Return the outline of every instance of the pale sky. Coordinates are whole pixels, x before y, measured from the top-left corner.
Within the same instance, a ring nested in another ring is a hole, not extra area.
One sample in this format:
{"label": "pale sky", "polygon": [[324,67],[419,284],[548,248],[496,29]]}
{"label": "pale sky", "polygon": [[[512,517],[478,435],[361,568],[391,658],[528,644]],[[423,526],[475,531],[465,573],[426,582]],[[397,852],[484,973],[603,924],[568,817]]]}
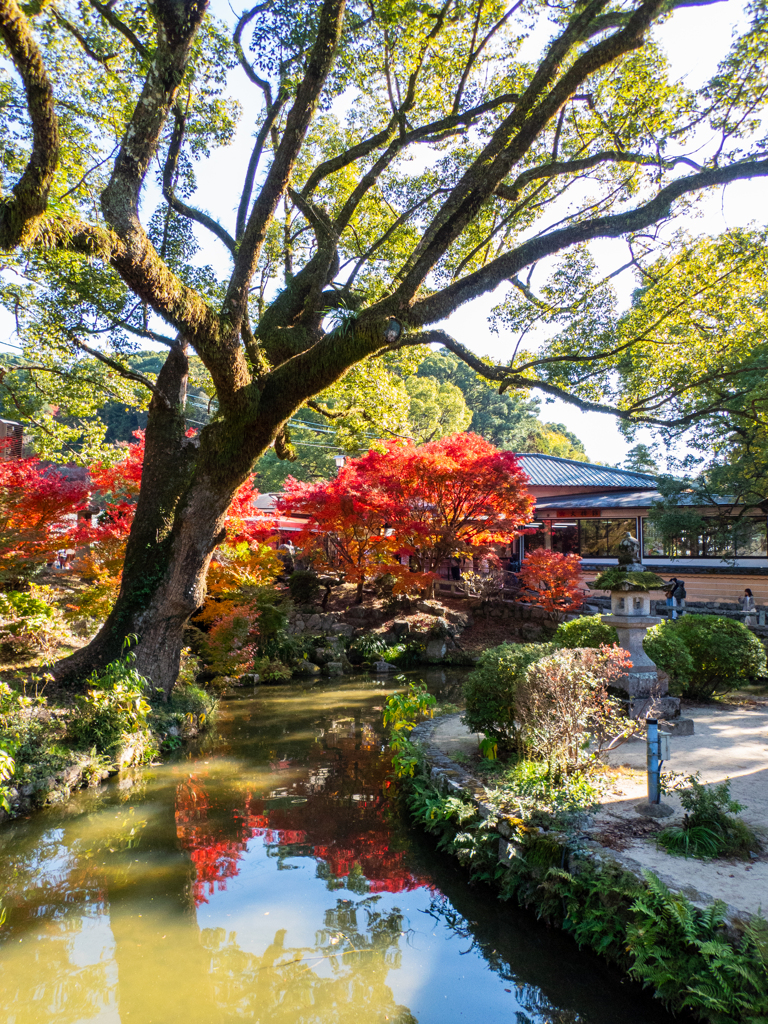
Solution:
{"label": "pale sky", "polygon": [[[744,24],[744,0],[727,0],[713,6],[678,11],[667,23],[657,29],[657,36],[669,56],[674,76],[683,79],[689,87],[696,87],[709,77],[727,51],[735,24]],[[198,192],[193,201],[220,216],[231,228],[234,217],[234,207],[252,143],[253,124],[260,111],[259,93],[237,68],[232,77],[245,111],[234,146],[213,152],[204,164],[196,166]],[[705,197],[699,217],[691,224],[694,232],[714,234],[733,227],[768,222],[768,193],[763,181],[737,183]],[[620,434],[613,416],[581,412],[577,407],[555,399],[542,402],[542,419],[563,423],[583,440],[591,460],[614,463],[622,460],[630,446]],[[466,304],[441,326],[479,354],[503,359],[509,357],[510,338],[491,333],[488,319],[491,308],[503,299],[507,286],[500,286],[496,293]],[[203,248],[194,262],[211,264],[223,274],[227,273],[229,261],[223,247],[206,232],[198,232]],[[591,246],[601,269],[607,272],[624,263],[626,250],[620,241],[604,241]],[[0,343],[17,343],[10,316],[0,314]],[[229,22],[232,16],[225,0],[214,0],[213,10]],[[146,206],[152,205],[158,196],[153,186],[146,190]],[[651,439],[647,431],[640,431],[634,443]],[[624,281],[624,299],[628,298],[631,280]]]}

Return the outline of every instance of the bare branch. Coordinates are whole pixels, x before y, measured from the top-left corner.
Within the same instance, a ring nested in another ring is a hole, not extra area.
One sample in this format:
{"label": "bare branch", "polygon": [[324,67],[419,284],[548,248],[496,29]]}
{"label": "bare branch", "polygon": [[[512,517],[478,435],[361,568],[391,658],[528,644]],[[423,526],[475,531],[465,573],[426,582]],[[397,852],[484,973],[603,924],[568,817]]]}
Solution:
{"label": "bare branch", "polygon": [[94,51],[78,28],[70,21],[53,5],[51,9],[57,22],[77,40],[86,55],[109,71],[108,61],[117,56],[117,51],[107,54],[100,54]]}
{"label": "bare branch", "polygon": [[577,57],[554,85],[549,87],[564,60],[578,41],[584,29],[604,7],[603,0],[591,0],[574,15],[566,28],[550,47],[515,109],[498,127],[485,147],[463,175],[424,234],[402,271],[402,281],[397,293],[400,303],[410,301],[442,255],[474,218],[515,164],[520,161],[549,121],[574,94],[589,75],[643,44],[646,31],[663,0],[645,0],[629,19],[625,29],[600,41]]}
{"label": "bare branch", "polygon": [[[672,429],[681,429],[708,414],[731,411],[723,402],[711,403],[685,414],[665,419],[645,414],[636,407],[632,409],[584,399],[559,386],[517,373],[510,373],[508,368],[490,365],[442,330],[431,329],[406,336],[401,344],[408,346],[439,343],[454,353],[481,376],[489,380],[501,382],[501,392],[510,388],[527,390],[536,389],[574,405],[586,412],[597,412],[609,414],[624,421]],[[698,383],[693,381],[680,392],[694,390]]]}
{"label": "bare branch", "polygon": [[174,211],[204,226],[218,238],[234,256],[236,245],[235,241],[222,225],[209,215],[185,203],[175,196],[174,185],[185,127],[186,117],[185,113],[178,104],[174,108],[174,126],[163,172],[163,196]]}
{"label": "bare branch", "polygon": [[288,97],[288,90],[281,89],[276,101],[268,105],[263,122],[256,139],[249,161],[239,205],[236,222],[236,238],[240,241],[244,232],[258,164],[267,138],[274,126],[277,118]]}
{"label": "bare branch", "polygon": [[298,156],[315,112],[322,88],[333,63],[342,28],[345,0],[324,0],[314,45],[308,59],[305,74],[297,90],[295,101],[288,115],[283,135],[264,183],[251,211],[238,253],[223,309],[224,316],[234,324],[240,324],[247,305],[248,290],[268,228],[278,203],[285,193]]}
{"label": "bare branch", "polygon": [[680,164],[684,164],[696,171],[703,170],[702,166],[687,157],[682,156],[661,160],[656,157],[613,150],[606,150],[584,158],[568,161],[554,161],[523,171],[510,186],[502,183],[496,187],[495,195],[506,200],[517,201],[522,190],[533,180],[580,172],[591,169],[604,163],[616,162],[658,167],[665,170],[671,169]]}
{"label": "bare branch", "polygon": [[170,403],[164,393],[151,381],[144,375],[136,371],[131,370],[125,367],[117,360],[95,349],[76,338],[71,338],[72,343],[77,347],[112,369],[124,378],[139,383],[153,393],[166,407],[170,409]]}
{"label": "bare branch", "polygon": [[242,33],[252,19],[257,15],[271,6],[270,0],[258,5],[244,12],[238,20],[233,36],[234,47],[240,64],[250,81],[260,87],[264,93],[267,107],[271,107],[272,101],[271,87],[268,81],[258,76],[245,55],[242,45]]}

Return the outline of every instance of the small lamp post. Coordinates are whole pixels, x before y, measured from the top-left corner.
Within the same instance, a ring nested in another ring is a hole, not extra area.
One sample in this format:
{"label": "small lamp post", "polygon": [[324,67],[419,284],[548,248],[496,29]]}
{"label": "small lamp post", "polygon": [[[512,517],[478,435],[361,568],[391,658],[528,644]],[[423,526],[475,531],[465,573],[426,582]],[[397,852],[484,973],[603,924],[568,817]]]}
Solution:
{"label": "small lamp post", "polygon": [[636,805],[636,811],[645,817],[669,817],[673,812],[672,808],[661,803],[661,782],[660,777],[662,764],[670,758],[670,736],[659,731],[658,720],[649,718],[646,722],[647,730],[647,775],[648,797],[647,804],[642,802]]}
{"label": "small lamp post", "polygon": [[668,681],[665,675],[660,680],[657,667],[642,646],[648,628],[660,623],[661,619],[651,614],[651,592],[660,592],[664,581],[641,565],[638,541],[628,532],[619,546],[619,566],[605,571],[589,586],[593,589],[609,590],[611,597],[611,614],[601,616],[603,622],[616,628],[619,644],[631,655],[632,667],[616,685],[625,692],[629,717],[640,719],[677,718],[680,713],[680,699],[668,695]]}
{"label": "small lamp post", "polygon": [[334,460],[337,470],[337,476],[343,468],[345,464],[346,457],[342,454],[334,454]]}

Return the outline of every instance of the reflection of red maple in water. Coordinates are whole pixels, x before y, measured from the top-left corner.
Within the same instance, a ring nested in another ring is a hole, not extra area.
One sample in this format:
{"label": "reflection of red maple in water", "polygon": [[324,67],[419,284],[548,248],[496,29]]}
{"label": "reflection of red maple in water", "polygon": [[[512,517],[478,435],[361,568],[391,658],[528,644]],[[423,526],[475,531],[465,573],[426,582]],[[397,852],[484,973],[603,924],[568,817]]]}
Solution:
{"label": "reflection of red maple in water", "polygon": [[[176,788],[176,827],[179,844],[190,852],[195,869],[192,892],[196,907],[216,891],[225,891],[228,880],[237,875],[249,841],[257,837],[278,856],[312,856],[324,863],[331,878],[341,880],[358,868],[372,892],[401,892],[430,884],[408,869],[403,850],[392,848],[386,775],[389,762],[379,754],[377,743],[356,746],[353,737],[338,737],[332,751],[322,750],[322,758],[315,759],[289,789],[284,787],[270,794],[232,793],[234,800],[224,803],[210,798],[203,778],[194,775]],[[316,768],[323,767],[326,772],[319,784]],[[329,752],[337,758],[329,762]]]}

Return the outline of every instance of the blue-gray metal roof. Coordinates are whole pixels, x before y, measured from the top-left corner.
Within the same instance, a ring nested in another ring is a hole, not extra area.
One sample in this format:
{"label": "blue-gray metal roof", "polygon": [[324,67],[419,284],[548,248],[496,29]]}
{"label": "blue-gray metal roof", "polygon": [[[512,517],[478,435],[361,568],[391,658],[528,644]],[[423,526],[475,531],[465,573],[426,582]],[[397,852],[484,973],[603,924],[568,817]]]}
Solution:
{"label": "blue-gray metal roof", "polygon": [[641,488],[656,489],[657,480],[653,475],[612,468],[539,453],[515,453],[521,466],[529,477],[531,486],[574,486],[612,488]]}
{"label": "blue-gray metal roof", "polygon": [[[659,490],[635,490],[616,492],[611,491],[541,497],[536,500],[537,515],[549,509],[554,510],[560,508],[574,509],[583,508],[647,508],[662,498]],[[696,500],[693,494],[682,494],[678,499],[678,505],[696,505],[701,507],[701,502]],[[718,505],[732,505],[732,499],[726,496],[712,499]]]}

